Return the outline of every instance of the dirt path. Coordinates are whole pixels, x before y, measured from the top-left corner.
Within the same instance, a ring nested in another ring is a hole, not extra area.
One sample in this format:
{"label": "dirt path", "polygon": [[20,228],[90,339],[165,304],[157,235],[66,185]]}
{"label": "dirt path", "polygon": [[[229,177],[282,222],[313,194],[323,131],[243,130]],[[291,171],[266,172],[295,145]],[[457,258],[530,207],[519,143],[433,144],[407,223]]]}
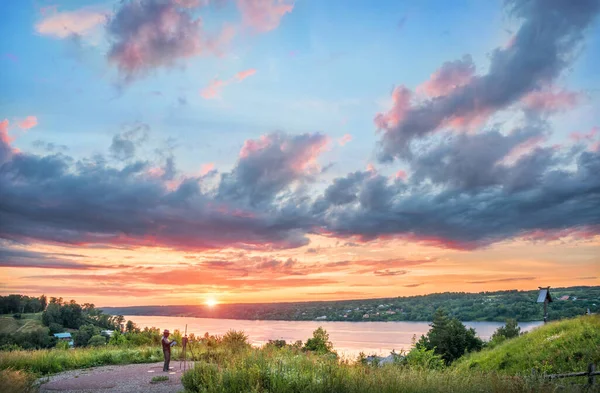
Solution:
{"label": "dirt path", "polygon": [[[180,380],[183,372],[178,362],[171,362],[171,369],[169,373],[162,372],[163,363],[156,363],[106,366],[80,370],[73,370],[57,374],[40,380],[44,384],[40,385],[40,393],[53,393],[57,392],[72,393],[175,393],[184,391]],[[150,382],[154,376],[168,376],[170,380],[153,383]],[[188,362],[188,367],[192,366]]]}

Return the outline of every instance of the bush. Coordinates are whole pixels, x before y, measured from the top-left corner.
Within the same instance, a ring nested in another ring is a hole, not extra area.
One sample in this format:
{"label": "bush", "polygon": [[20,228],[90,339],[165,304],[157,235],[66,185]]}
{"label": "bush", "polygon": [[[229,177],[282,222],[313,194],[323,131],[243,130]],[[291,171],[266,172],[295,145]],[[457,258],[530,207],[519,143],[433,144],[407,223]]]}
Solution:
{"label": "bush", "polygon": [[70,348],[69,342],[64,340],[61,340],[57,341],[55,348],[62,350],[66,350]]}
{"label": "bush", "polygon": [[250,345],[248,342],[248,336],[242,331],[228,330],[222,338],[221,341],[225,346],[234,351],[237,351],[249,347]]}
{"label": "bush", "polygon": [[435,370],[440,370],[445,368],[445,363],[443,358],[439,355],[435,354],[434,350],[428,350],[423,347],[415,347],[405,357],[403,362],[408,366],[412,368],[418,369]]}
{"label": "bush", "polygon": [[14,319],[16,319],[20,320],[22,317],[23,316],[19,313],[15,313],[13,316]]}
{"label": "bush", "polygon": [[89,340],[87,344],[89,346],[97,347],[106,345],[106,339],[104,336],[100,335],[93,335]]}

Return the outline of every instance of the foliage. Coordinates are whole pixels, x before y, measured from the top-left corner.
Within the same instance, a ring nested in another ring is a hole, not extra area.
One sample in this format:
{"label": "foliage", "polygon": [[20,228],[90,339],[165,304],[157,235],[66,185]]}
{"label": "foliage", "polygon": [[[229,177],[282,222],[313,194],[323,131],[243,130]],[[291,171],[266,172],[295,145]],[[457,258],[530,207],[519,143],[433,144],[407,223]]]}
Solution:
{"label": "foliage", "polygon": [[248,336],[242,331],[230,330],[222,337],[221,341],[224,345],[228,347],[234,351],[238,351],[249,347],[250,345],[248,341]]}
{"label": "foliage", "polygon": [[403,363],[407,365],[408,367],[416,369],[435,370],[440,370],[445,368],[445,362],[441,355],[436,354],[434,350],[428,350],[421,346],[417,346],[412,349],[405,357]]}
{"label": "foliage", "polygon": [[[450,292],[416,296],[373,299],[262,304],[223,304],[213,310],[203,306],[144,306],[104,308],[105,312],[114,314],[139,315],[189,316],[211,318],[262,320],[313,320],[321,316],[326,316],[328,321],[432,321],[434,312],[440,307],[444,307],[453,316],[462,321],[495,321],[502,322],[510,318],[523,322],[528,321],[541,321],[543,309],[536,301],[539,290],[523,291],[509,290],[507,291],[483,292],[478,293]],[[600,313],[600,286],[588,287],[581,286],[565,288],[551,288],[551,294],[557,300],[549,306],[549,320],[555,320],[583,315],[588,308],[594,313]],[[562,301],[557,299],[565,295],[569,296],[568,300]],[[368,319],[363,318],[364,314],[370,314]]]}
{"label": "foliage", "polygon": [[531,372],[532,368],[540,372],[553,373],[573,372],[586,370],[589,363],[600,364],[600,315],[591,315],[568,320],[549,323],[519,337],[506,341],[494,348],[471,354],[458,361],[455,366],[462,370],[478,370],[495,371],[514,374]]}
{"label": "foliage", "polygon": [[57,349],[66,350],[70,348],[69,342],[64,340],[58,340],[55,347]]}
{"label": "foliage", "polygon": [[35,384],[35,380],[34,376],[23,371],[7,370],[0,370],[0,387],[2,387],[2,393],[32,393],[36,392]]}
{"label": "foliage", "polygon": [[34,297],[16,294],[11,294],[7,296],[0,296],[0,314],[38,313],[45,309],[47,303],[46,296]]}
{"label": "foliage", "polygon": [[36,349],[49,348],[54,346],[56,342],[55,338],[48,335],[47,329],[36,329],[31,331],[11,333],[0,333],[0,347],[10,346],[14,345],[24,349]]}
{"label": "foliage", "polygon": [[490,341],[485,345],[488,347],[494,347],[508,339],[518,337],[521,333],[520,328],[516,320],[512,319],[508,319],[504,326],[499,327],[493,334],[490,339]]}
{"label": "foliage", "polygon": [[121,316],[113,316],[106,314],[100,309],[96,309],[93,304],[87,303],[80,305],[73,300],[65,303],[62,298],[57,298],[51,297],[49,303],[42,314],[42,321],[45,326],[50,326],[54,323],[70,329],[78,329],[83,325],[90,324],[101,328],[113,330],[120,329],[120,324],[125,319]]}
{"label": "foliage", "polygon": [[142,363],[149,363],[162,361],[163,357],[162,350],[157,346],[151,347],[121,348],[106,346],[101,347],[77,348],[68,350],[50,349],[27,351],[0,352],[0,370],[10,369],[15,370],[22,370],[39,375],[45,375],[73,369],[79,369],[107,365]]}
{"label": "foliage", "polygon": [[126,332],[131,333],[139,333],[140,331],[140,330],[133,321],[129,320],[128,320],[125,328]]}
{"label": "foliage", "polygon": [[168,381],[169,379],[169,377],[167,376],[156,376],[151,379],[151,383],[155,383],[159,382]]}
{"label": "foliage", "polygon": [[87,343],[88,346],[97,347],[106,345],[106,339],[104,336],[100,335],[95,335],[91,337]]}
{"label": "foliage", "polygon": [[303,348],[304,350],[309,351],[315,352],[320,354],[329,353],[333,353],[333,345],[329,339],[329,335],[326,330],[319,326],[313,333],[313,337],[308,339]]}
{"label": "foliage", "polygon": [[218,393],[240,392],[265,393],[373,393],[416,392],[544,392],[553,386],[539,381],[526,378],[499,375],[492,372],[460,372],[453,369],[435,370],[415,369],[392,364],[376,367],[341,362],[329,356],[316,355],[312,352],[301,354],[288,348],[278,349],[256,349],[231,356],[222,357],[204,362],[197,362],[194,368],[184,374],[181,380],[187,392]]}
{"label": "foliage", "polygon": [[52,322],[52,323],[49,324],[49,330],[50,334],[52,334],[64,332],[64,327],[60,324]]}
{"label": "foliage", "polygon": [[100,334],[100,329],[93,325],[89,324],[87,325],[81,326],[79,330],[73,334],[73,339],[75,346],[86,346],[92,337]]}
{"label": "foliage", "polygon": [[429,332],[421,337],[415,346],[424,348],[428,350],[432,350],[443,358],[446,364],[450,364],[467,352],[477,351],[481,349],[483,345],[482,340],[477,337],[475,330],[471,328],[467,329],[458,319],[449,317],[447,313],[444,309],[440,308],[435,313]]}

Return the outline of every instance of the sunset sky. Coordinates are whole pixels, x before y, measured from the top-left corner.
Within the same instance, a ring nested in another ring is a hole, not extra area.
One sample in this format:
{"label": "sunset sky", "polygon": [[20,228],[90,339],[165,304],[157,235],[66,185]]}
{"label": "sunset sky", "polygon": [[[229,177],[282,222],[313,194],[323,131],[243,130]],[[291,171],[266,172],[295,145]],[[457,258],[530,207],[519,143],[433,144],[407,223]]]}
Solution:
{"label": "sunset sky", "polygon": [[473,291],[600,284],[600,0],[415,1],[319,0],[22,0],[1,2],[0,47],[0,293],[57,296],[98,305],[203,304],[210,298],[222,303],[345,299],[402,296],[447,291]]}

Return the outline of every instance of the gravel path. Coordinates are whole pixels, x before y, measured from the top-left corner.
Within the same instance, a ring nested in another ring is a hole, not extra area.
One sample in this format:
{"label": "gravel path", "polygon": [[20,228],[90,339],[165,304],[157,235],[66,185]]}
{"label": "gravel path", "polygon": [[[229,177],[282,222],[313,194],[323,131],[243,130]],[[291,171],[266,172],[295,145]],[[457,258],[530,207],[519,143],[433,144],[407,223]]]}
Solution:
{"label": "gravel path", "polygon": [[[179,366],[179,362],[171,362],[171,369],[169,373],[162,372],[163,363],[155,363],[105,366],[80,370],[72,370],[41,379],[40,393],[53,393],[57,392],[72,393],[175,393],[184,391],[180,380],[183,372]],[[152,377],[165,375],[169,377],[168,381],[151,383]],[[189,361],[188,368],[193,366]]]}

